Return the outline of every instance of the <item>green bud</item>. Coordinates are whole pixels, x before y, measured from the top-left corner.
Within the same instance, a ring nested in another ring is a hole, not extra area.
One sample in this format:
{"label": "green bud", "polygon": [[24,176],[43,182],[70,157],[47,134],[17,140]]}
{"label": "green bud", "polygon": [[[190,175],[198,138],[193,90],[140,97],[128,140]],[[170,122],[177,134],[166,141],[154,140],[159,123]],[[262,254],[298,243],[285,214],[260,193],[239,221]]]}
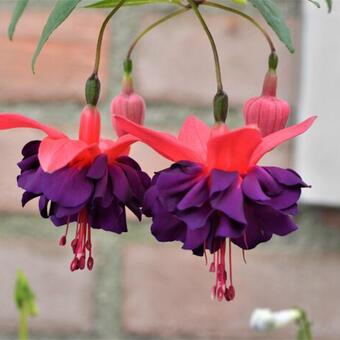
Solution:
{"label": "green bud", "polygon": [[100,87],[101,89],[100,81],[97,74],[93,73],[88,79],[86,83],[85,92],[86,99],[86,103],[93,106],[96,106],[98,102],[100,94]]}
{"label": "green bud", "polygon": [[133,63],[132,65],[132,60],[130,59],[125,59],[123,65],[124,71],[126,74],[130,74],[132,71]]}
{"label": "green bud", "polygon": [[228,97],[226,93],[222,90],[219,90],[216,94],[213,101],[214,113],[215,121],[224,123],[226,120],[228,112]]}
{"label": "green bud", "polygon": [[276,52],[272,52],[269,57],[268,60],[268,66],[270,70],[276,71],[278,64],[278,54],[277,56]]}

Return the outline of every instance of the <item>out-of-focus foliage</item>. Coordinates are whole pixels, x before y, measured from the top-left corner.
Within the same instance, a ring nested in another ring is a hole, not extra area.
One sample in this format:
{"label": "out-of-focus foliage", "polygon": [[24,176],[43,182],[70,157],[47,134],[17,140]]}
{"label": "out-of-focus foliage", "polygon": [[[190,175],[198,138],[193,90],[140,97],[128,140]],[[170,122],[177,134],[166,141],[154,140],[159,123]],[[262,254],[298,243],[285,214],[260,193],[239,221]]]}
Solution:
{"label": "out-of-focus foliage", "polygon": [[39,41],[33,56],[32,61],[32,68],[34,73],[36,60],[40,53],[44,45],[54,30],[60,26],[72,12],[81,0],[58,0],[55,6],[49,16],[46,25],[45,25]]}
{"label": "out-of-focus foliage", "polygon": [[[126,1],[123,6],[134,6],[151,4],[160,3],[176,4],[180,4],[180,0],[126,0]],[[114,8],[119,2],[119,0],[101,0],[99,1],[94,3],[87,6],[85,7],[90,8]]]}
{"label": "out-of-focus foliage", "polygon": [[18,271],[17,276],[14,295],[15,302],[18,310],[23,311],[28,314],[27,315],[31,316],[35,316],[38,314],[38,310],[35,299],[35,294],[34,294],[26,276],[22,271]]}
{"label": "out-of-focus foliage", "polygon": [[291,53],[295,51],[292,40],[291,36],[290,31],[276,2],[271,0],[248,0],[255,8],[257,8],[268,24],[272,28],[279,38],[286,46]]}
{"label": "out-of-focus foliage", "polygon": [[28,3],[28,0],[18,0],[15,7],[11,20],[10,24],[8,28],[8,36],[10,40],[12,40],[16,26],[26,7]]}

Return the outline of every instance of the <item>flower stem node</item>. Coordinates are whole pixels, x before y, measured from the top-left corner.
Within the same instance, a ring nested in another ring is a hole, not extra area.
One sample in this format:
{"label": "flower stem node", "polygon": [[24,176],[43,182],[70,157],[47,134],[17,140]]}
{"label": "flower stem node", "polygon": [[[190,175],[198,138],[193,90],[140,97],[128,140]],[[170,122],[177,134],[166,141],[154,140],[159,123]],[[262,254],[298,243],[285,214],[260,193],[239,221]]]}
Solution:
{"label": "flower stem node", "polygon": [[88,79],[86,83],[85,89],[86,103],[93,106],[96,106],[98,102],[100,94],[100,90],[101,86],[99,78],[97,73],[93,73]]}
{"label": "flower stem node", "polygon": [[216,94],[213,101],[214,113],[215,121],[218,123],[224,123],[226,120],[228,112],[228,102],[229,102],[227,94],[222,90],[219,90]]}
{"label": "flower stem node", "polygon": [[128,58],[126,59],[125,59],[123,64],[124,70],[125,73],[127,74],[131,74],[133,65],[132,62],[133,61],[129,58]]}
{"label": "flower stem node", "polygon": [[271,70],[276,71],[278,64],[278,56],[276,52],[274,50],[269,56],[268,60],[268,64],[269,70]]}

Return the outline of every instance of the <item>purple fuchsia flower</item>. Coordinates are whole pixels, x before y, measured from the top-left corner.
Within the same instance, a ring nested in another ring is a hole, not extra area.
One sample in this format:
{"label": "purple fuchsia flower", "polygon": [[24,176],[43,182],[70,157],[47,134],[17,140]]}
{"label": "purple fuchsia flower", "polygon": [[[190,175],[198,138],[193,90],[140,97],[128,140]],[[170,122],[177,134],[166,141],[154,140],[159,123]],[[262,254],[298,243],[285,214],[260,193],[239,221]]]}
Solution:
{"label": "purple fuchsia flower", "polygon": [[[231,242],[245,250],[253,248],[262,242],[268,241],[273,234],[284,236],[298,229],[291,217],[297,213],[297,204],[302,188],[306,186],[299,175],[292,170],[275,167],[262,167],[257,165],[258,161],[267,153],[280,144],[308,130],[316,117],[312,117],[299,124],[289,127],[263,137],[256,126],[247,126],[234,130],[229,130],[225,124],[218,124],[211,128],[192,115],[185,122],[177,137],[140,126],[122,117],[116,116],[116,123],[121,129],[137,137],[165,157],[175,162],[170,167],[155,174],[151,186],[145,194],[143,211],[147,216],[152,217],[152,233],[160,242],[181,241],[184,249],[192,250],[195,255],[206,255],[206,249],[214,255],[209,271],[216,273],[216,282],[212,289],[212,298],[232,300],[235,295],[232,279],[232,253]],[[229,239],[229,287],[225,263],[226,239]]]}
{"label": "purple fuchsia flower", "polygon": [[66,225],[66,231],[59,241],[60,245],[65,245],[70,222],[77,222],[75,236],[71,243],[74,255],[70,267],[71,271],[84,268],[87,260],[87,269],[92,270],[94,261],[92,255],[91,228],[106,230],[120,234],[127,231],[126,216],[125,208],[129,208],[140,220],[142,215],[141,207],[144,194],[150,183],[148,175],[144,173],[136,162],[128,156],[130,145],[138,140],[135,136],[125,135],[114,141],[100,138],[100,114],[95,107],[87,105],[82,112],[81,116],[78,140],[70,139],[60,131],[18,114],[0,114],[0,130],[23,127],[39,129],[48,135],[41,141],[32,141],[25,145],[22,150],[23,160],[17,164],[22,171],[17,179],[18,186],[25,190],[22,197],[22,206],[33,199],[39,197],[39,209],[42,217],[49,218],[57,226]]}

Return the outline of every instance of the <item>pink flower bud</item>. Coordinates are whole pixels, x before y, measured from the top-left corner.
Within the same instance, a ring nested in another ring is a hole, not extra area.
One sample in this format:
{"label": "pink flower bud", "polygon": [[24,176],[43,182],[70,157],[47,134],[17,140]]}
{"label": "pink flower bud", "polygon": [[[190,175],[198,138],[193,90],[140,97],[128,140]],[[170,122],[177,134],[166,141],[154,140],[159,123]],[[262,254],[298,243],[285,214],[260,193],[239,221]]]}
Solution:
{"label": "pink flower bud", "polygon": [[134,122],[138,124],[143,125],[144,121],[145,111],[146,107],[144,99],[133,91],[132,80],[131,78],[124,77],[123,81],[122,92],[112,100],[111,105],[112,120],[112,124],[118,136],[126,134],[116,126],[115,122],[114,115],[119,115],[125,117]]}
{"label": "pink flower bud", "polygon": [[246,101],[243,108],[245,124],[256,124],[259,128],[263,136],[265,136],[286,127],[291,111],[290,106],[287,102],[276,97],[277,81],[277,77],[276,73],[270,70],[266,75],[263,87],[262,95],[257,97],[253,97]]}

